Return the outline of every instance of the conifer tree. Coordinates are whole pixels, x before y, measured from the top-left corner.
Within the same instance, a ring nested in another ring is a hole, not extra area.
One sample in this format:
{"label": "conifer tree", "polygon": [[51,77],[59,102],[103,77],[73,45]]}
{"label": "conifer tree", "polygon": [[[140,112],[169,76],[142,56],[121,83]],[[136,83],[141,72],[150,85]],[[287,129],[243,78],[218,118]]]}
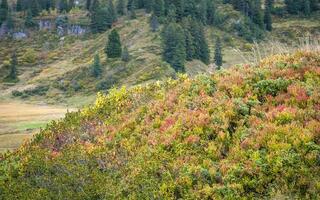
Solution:
{"label": "conifer tree", "polygon": [[22,0],[17,0],[16,7],[16,11],[19,12],[23,10]]}
{"label": "conifer tree", "polygon": [[126,8],[125,4],[125,0],[118,0],[116,6],[117,13],[121,16],[125,14],[125,6]]}
{"label": "conifer tree", "polygon": [[163,49],[164,47],[163,54],[164,60],[170,64],[177,72],[184,72],[185,70],[184,66],[186,58],[185,39],[183,30],[181,26],[176,23],[170,23],[165,29],[163,35]]}
{"label": "conifer tree", "polygon": [[127,5],[127,10],[130,11],[131,11],[132,7],[135,8],[135,1],[133,0],[128,0]]}
{"label": "conifer tree", "polygon": [[158,19],[156,15],[152,14],[150,22],[150,25],[152,32],[156,32],[157,31],[159,27],[159,23]]}
{"label": "conifer tree", "polygon": [[252,21],[256,24],[261,28],[263,28],[264,27],[262,11],[261,10],[261,0],[255,0],[252,2],[251,11],[251,17]]}
{"label": "conifer tree", "polygon": [[127,62],[129,62],[130,58],[130,55],[127,47],[125,46],[122,51],[122,53],[121,57],[122,61]]}
{"label": "conifer tree", "polygon": [[217,69],[220,70],[223,63],[222,52],[222,48],[221,41],[219,37],[217,37],[215,45],[215,49],[214,58],[215,64],[217,65]]}
{"label": "conifer tree", "polygon": [[117,21],[117,13],[116,11],[112,0],[109,0],[108,3],[108,5],[107,6],[109,15],[111,18],[112,23],[116,21]]}
{"label": "conifer tree", "polygon": [[68,4],[67,0],[60,0],[59,3],[59,11],[60,13],[67,12],[69,10],[68,5]]}
{"label": "conifer tree", "polygon": [[14,54],[11,57],[10,66],[10,70],[9,74],[7,78],[11,80],[17,80],[17,67],[18,63],[16,53],[12,53]]}
{"label": "conifer tree", "polygon": [[207,24],[210,25],[214,25],[216,22],[216,6],[214,2],[215,1],[207,0],[207,13],[206,11],[207,17]]}
{"label": "conifer tree", "polygon": [[90,0],[86,0],[86,5],[85,5],[87,10],[90,10],[91,6],[91,2],[93,1]]}
{"label": "conifer tree", "polygon": [[168,9],[167,20],[169,23],[174,22],[176,22],[177,18],[176,7],[172,4],[171,3]]}
{"label": "conifer tree", "polygon": [[304,15],[309,16],[310,16],[311,13],[310,0],[304,0],[303,11]]}
{"label": "conifer tree", "polygon": [[146,10],[147,14],[148,13],[152,12],[154,4],[154,1],[156,0],[145,0],[144,2],[144,6]]}
{"label": "conifer tree", "polygon": [[0,25],[7,20],[8,14],[8,4],[7,0],[2,0],[0,6]]}
{"label": "conifer tree", "polygon": [[32,13],[30,9],[29,10],[28,8],[27,13],[24,24],[27,28],[32,28],[37,26],[36,22],[33,20],[33,18]]}
{"label": "conifer tree", "polygon": [[164,16],[165,10],[164,5],[164,1],[162,0],[155,0],[153,6],[153,12],[158,18]]}
{"label": "conifer tree", "polygon": [[201,22],[206,25],[207,23],[207,15],[208,15],[207,13],[208,9],[207,0],[201,0],[201,1],[198,7],[197,14],[198,20],[199,18]]}
{"label": "conifer tree", "polygon": [[209,64],[210,60],[210,53],[208,45],[206,39],[203,25],[201,24],[199,24],[199,36],[198,34],[199,39],[198,40],[200,49],[199,54],[199,58],[203,63],[208,64]]}
{"label": "conifer tree", "polygon": [[266,0],[265,2],[265,6],[264,21],[265,26],[267,31],[272,31],[272,19],[271,14],[272,4],[272,0]]}
{"label": "conifer tree", "polygon": [[100,75],[101,77],[102,70],[100,62],[100,58],[98,54],[96,54],[94,58],[94,60],[92,66],[91,65],[92,75],[93,77],[98,78]]}
{"label": "conifer tree", "polygon": [[68,12],[73,8],[75,7],[75,0],[70,0],[68,1],[67,12]]}
{"label": "conifer tree", "polygon": [[12,14],[13,13],[9,12],[7,18],[6,22],[7,20],[7,27],[9,31],[13,31],[14,29],[15,24],[14,23],[13,19]]}
{"label": "conifer tree", "polygon": [[131,19],[136,19],[135,5],[133,1],[132,4],[129,5],[131,5],[128,10],[129,10],[129,14]]}
{"label": "conifer tree", "polygon": [[103,32],[112,27],[112,25],[114,21],[114,17],[110,11],[110,9],[108,8],[101,8],[98,0],[94,0],[92,5],[90,17],[91,22],[90,23],[90,27],[92,32],[95,33],[99,33]]}
{"label": "conifer tree", "polygon": [[110,34],[108,38],[108,41],[105,50],[106,55],[107,53],[108,58],[120,58],[122,53],[122,50],[120,37],[116,29],[113,29]]}
{"label": "conifer tree", "polygon": [[40,11],[38,1],[36,0],[29,0],[31,1],[29,7],[30,5],[29,9],[30,8],[31,13],[33,17],[38,16]]}

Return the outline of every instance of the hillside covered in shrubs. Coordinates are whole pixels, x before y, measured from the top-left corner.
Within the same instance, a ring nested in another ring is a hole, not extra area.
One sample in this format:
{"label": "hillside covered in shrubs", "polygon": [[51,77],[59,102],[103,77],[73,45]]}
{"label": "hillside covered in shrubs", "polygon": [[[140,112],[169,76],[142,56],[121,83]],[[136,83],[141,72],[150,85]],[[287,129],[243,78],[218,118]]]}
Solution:
{"label": "hillside covered in shrubs", "polygon": [[320,53],[316,52],[299,51],[291,55],[278,55],[265,59],[257,66],[243,65],[220,71],[212,75],[200,75],[193,79],[180,74],[179,78],[131,88],[112,89],[107,95],[98,94],[96,104],[74,113],[68,113],[65,119],[51,123],[31,140],[15,152],[2,155],[0,163],[0,199],[253,199],[257,198],[294,199],[320,199]]}

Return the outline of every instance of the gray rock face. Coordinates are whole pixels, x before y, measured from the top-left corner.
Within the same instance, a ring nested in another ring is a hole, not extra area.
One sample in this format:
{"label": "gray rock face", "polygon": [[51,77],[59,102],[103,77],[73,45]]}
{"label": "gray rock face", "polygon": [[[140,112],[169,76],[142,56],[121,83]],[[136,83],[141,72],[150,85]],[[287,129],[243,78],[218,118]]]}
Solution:
{"label": "gray rock face", "polygon": [[79,36],[77,35],[82,35],[86,33],[87,32],[87,28],[85,28],[79,25],[69,25],[68,29],[67,31],[68,35],[75,35]]}
{"label": "gray rock face", "polygon": [[52,21],[48,20],[39,20],[39,30],[51,30],[53,29],[53,25]]}
{"label": "gray rock face", "polygon": [[82,35],[88,32],[89,29],[85,26],[83,26],[75,24],[70,24],[62,26],[63,25],[56,25],[53,20],[39,20],[39,30],[45,30],[52,31],[56,31],[59,36],[69,35],[73,35],[78,36]]}
{"label": "gray rock face", "polygon": [[12,34],[13,38],[18,40],[22,39],[27,38],[27,34],[23,32],[16,32]]}

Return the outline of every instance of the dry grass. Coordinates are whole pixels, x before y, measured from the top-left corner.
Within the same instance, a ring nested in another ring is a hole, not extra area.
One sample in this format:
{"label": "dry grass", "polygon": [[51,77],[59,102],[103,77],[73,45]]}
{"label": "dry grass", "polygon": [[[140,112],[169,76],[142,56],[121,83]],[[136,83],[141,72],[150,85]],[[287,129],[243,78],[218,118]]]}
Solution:
{"label": "dry grass", "polygon": [[26,139],[30,138],[35,131],[36,133],[39,128],[44,126],[48,121],[61,118],[67,112],[66,108],[46,106],[47,105],[37,105],[27,104],[19,102],[0,102],[0,151],[11,150],[16,148]]}
{"label": "dry grass", "polygon": [[253,46],[251,51],[247,54],[238,49],[234,49],[234,52],[238,55],[240,55],[244,62],[249,64],[250,63],[254,65],[256,65],[260,63],[263,59],[269,56],[279,54],[289,54],[293,52],[298,51],[300,50],[309,52],[312,51],[316,51],[320,52],[320,36],[306,36],[301,38],[296,42],[291,45],[289,45],[285,44],[278,41],[271,40],[271,41],[261,43],[257,43],[255,42]]}

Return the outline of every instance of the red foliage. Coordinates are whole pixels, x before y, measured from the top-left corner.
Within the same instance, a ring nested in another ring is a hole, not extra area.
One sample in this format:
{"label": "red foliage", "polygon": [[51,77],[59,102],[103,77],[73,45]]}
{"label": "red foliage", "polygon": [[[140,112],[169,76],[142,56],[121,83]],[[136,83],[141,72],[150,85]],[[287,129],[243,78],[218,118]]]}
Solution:
{"label": "red foliage", "polygon": [[171,117],[170,117],[168,118],[167,118],[161,126],[160,129],[161,132],[165,132],[167,130],[172,126],[175,124],[175,119]]}

